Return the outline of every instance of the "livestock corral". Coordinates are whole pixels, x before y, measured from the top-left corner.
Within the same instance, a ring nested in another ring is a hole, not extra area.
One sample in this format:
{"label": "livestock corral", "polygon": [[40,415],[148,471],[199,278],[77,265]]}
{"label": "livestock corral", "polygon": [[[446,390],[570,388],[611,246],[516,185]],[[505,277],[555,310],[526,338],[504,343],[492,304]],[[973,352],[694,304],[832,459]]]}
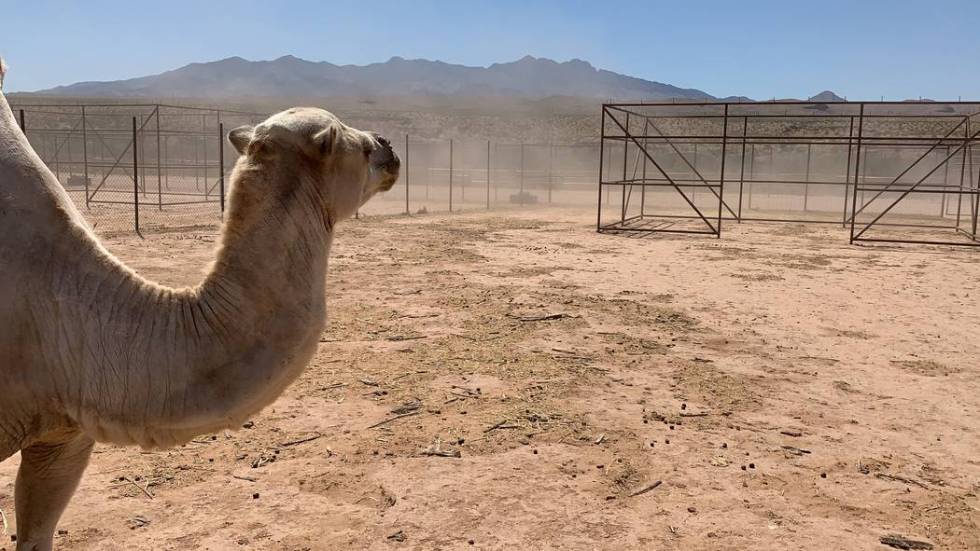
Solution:
{"label": "livestock corral", "polygon": [[[976,241],[977,179],[971,152],[975,135],[961,125],[931,148],[908,145],[889,162],[859,152],[854,137],[811,136],[815,146],[775,144],[764,123],[752,154],[751,127],[740,114],[731,128],[675,128],[670,121],[621,127],[619,151],[584,142],[562,162],[553,145],[514,146],[494,205],[495,153],[485,140],[461,150],[455,139],[446,164],[469,171],[463,212],[417,206],[403,182],[338,228],[327,279],[329,321],[312,364],[279,401],[235,431],[209,435],[167,452],[97,446],[87,474],[62,520],[55,544],[66,549],[795,549],[980,548],[980,345],[974,335],[980,324],[980,256],[970,247],[857,242],[848,215],[886,185],[885,196],[934,190],[897,222],[930,221],[911,238],[886,227],[896,239]],[[97,228],[109,249],[145,277],[173,286],[195,285],[211,259],[219,235],[215,221],[134,233],[129,226]],[[207,164],[186,150],[183,185],[216,206],[214,176],[229,159],[210,149]],[[166,162],[147,175],[149,205],[165,213]],[[16,458],[0,465],[0,511],[12,512]],[[700,224],[725,223],[723,238],[647,231],[643,229],[692,229],[689,206]],[[408,186],[455,195],[409,167]],[[921,155],[909,174],[923,185],[890,180]],[[806,158],[804,178],[780,152]],[[730,176],[742,182],[737,197],[721,182]],[[480,175],[478,160],[490,150],[489,170]],[[948,172],[921,165],[952,161]],[[574,183],[592,170],[588,190]],[[126,191],[141,198],[138,178]],[[719,112],[699,124],[718,126]],[[108,142],[106,158],[123,156]],[[688,143],[666,143],[671,131]],[[474,160],[459,165],[460,150]]]}

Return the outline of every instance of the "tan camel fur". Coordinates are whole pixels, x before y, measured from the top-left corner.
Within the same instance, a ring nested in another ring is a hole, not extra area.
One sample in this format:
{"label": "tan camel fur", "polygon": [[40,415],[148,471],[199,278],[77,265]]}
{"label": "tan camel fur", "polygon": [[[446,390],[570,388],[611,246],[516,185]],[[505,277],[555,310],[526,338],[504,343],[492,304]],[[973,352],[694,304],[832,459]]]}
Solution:
{"label": "tan camel fur", "polygon": [[50,551],[57,522],[79,482],[95,442],[155,448],[173,447],[200,435],[235,427],[276,399],[300,374],[314,353],[326,321],[325,275],[335,224],[351,215],[375,193],[390,189],[398,175],[399,161],[385,138],[348,127],[327,111],[301,107],[276,114],[257,126],[236,128],[228,138],[241,155],[230,178],[229,206],[217,258],[199,286],[181,289],[167,288],[141,278],[103,248],[61,186],[39,158],[18,127],[5,98],[0,93],[0,461],[22,452],[15,492],[17,551]]}

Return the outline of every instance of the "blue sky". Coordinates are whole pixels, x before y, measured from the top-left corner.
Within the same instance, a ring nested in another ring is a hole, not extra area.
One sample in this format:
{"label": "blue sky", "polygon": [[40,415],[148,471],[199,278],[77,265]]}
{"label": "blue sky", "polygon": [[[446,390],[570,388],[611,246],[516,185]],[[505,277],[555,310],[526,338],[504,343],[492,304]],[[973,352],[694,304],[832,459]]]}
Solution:
{"label": "blue sky", "polygon": [[728,0],[619,2],[551,1],[310,1],[88,1],[0,0],[3,28],[0,38],[0,52],[12,67],[6,83],[8,91],[33,90],[84,80],[112,80],[156,73],[187,64],[238,55],[250,59],[271,59],[288,54],[312,60],[356,64],[383,61],[394,55],[476,65],[515,60],[526,54],[560,60],[582,58],[601,68],[686,87],[698,88],[714,95],[745,95],[758,99],[807,96],[828,88],[851,99],[902,99],[921,96],[939,99],[980,98],[980,0],[826,0],[798,1]]}

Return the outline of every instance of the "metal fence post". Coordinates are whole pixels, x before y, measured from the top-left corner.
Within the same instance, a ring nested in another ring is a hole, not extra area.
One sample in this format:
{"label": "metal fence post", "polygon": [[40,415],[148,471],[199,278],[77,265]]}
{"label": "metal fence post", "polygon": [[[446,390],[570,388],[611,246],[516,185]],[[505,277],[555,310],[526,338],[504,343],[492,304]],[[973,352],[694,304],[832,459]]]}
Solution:
{"label": "metal fence post", "polygon": [[486,207],[489,211],[490,207],[490,192],[491,170],[491,143],[489,139],[487,142],[487,164],[486,175],[487,179],[486,190]]}
{"label": "metal fence post", "polygon": [[449,144],[449,212],[452,213],[453,211],[453,139],[450,139]]}
{"label": "metal fence post", "polygon": [[24,109],[20,109],[19,112],[19,125],[22,132],[26,134],[25,112]]}
{"label": "metal fence post", "polygon": [[210,188],[208,177],[208,158],[206,128],[206,119],[207,115],[202,115],[201,124],[201,137],[203,156],[203,163],[204,167],[203,182],[205,197],[205,201],[209,200]]}
{"label": "metal fence post", "polygon": [[[864,120],[865,104],[860,104],[858,119],[858,131],[855,154],[854,183],[850,224],[849,245],[854,243],[855,228],[857,213],[857,204],[859,187],[864,183],[864,179],[858,176],[862,174],[861,171],[863,138],[863,124]],[[864,208],[862,196],[862,210]]]}
{"label": "metal fence post", "polygon": [[808,189],[810,177],[811,160],[812,148],[812,144],[807,144],[807,152],[805,172],[804,197],[804,203],[803,208],[804,212],[808,212]]}
{"label": "metal fence post", "polygon": [[725,172],[726,168],[727,150],[727,137],[729,118],[729,104],[725,102],[724,109],[724,115],[722,143],[721,158],[719,199],[717,225],[717,238],[721,238],[724,200]]}
{"label": "metal fence post", "polygon": [[162,211],[162,166],[161,143],[160,105],[157,105],[155,110],[156,124],[156,149],[158,196],[158,210]]}
{"label": "metal fence post", "polygon": [[405,139],[405,211],[406,215],[410,214],[410,206],[409,201],[410,193],[410,189],[409,185],[410,181],[409,177],[410,173],[409,166],[409,134],[405,134]]}
{"label": "metal fence post", "polygon": [[519,195],[520,199],[520,203],[523,207],[524,201],[524,185],[525,175],[524,148],[524,144],[525,143],[521,142],[520,147],[520,190]]}
{"label": "metal fence post", "polygon": [[848,148],[845,181],[842,227],[846,227],[847,221],[847,211],[849,195],[850,185],[851,164],[852,164],[854,133],[854,118],[853,114],[850,118],[850,122],[848,138]]}
{"label": "metal fence post", "polygon": [[139,219],[139,183],[138,146],[137,119],[134,115],[132,118],[132,135],[133,165],[133,182],[134,228],[137,235],[140,235]]}
{"label": "metal fence post", "polygon": [[603,174],[605,155],[605,138],[606,116],[606,105],[603,105],[601,115],[599,153],[598,182],[597,217],[596,232],[600,231],[601,227],[602,211],[602,200],[603,178]]}
{"label": "metal fence post", "polygon": [[219,121],[218,125],[219,135],[219,183],[220,203],[221,217],[223,218],[225,207],[225,177],[224,154],[224,139],[223,122]]}
{"label": "metal fence post", "polygon": [[89,187],[89,166],[88,159],[87,136],[87,127],[85,106],[81,106],[82,127],[83,149],[83,160],[85,203],[87,210],[90,206]]}
{"label": "metal fence post", "polygon": [[554,154],[554,145],[549,143],[549,158],[548,181],[548,203],[551,204],[552,202],[553,174]]}

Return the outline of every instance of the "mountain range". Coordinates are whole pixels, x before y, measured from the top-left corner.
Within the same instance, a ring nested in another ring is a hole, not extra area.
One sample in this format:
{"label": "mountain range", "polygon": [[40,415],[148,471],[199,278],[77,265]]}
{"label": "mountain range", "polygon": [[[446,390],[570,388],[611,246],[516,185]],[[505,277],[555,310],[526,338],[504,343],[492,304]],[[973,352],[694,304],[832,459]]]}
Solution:
{"label": "mountain range", "polygon": [[[588,62],[578,59],[563,62],[527,56],[515,61],[478,67],[421,59],[392,58],[385,62],[362,65],[338,65],[323,61],[314,62],[287,55],[273,60],[252,61],[237,57],[202,63],[192,63],[171,71],[124,80],[81,82],[34,92],[42,95],[94,97],[210,98],[242,98],[402,96],[507,97],[539,98],[559,96],[608,100],[663,100],[667,99],[753,101],[745,96],[715,97],[699,89],[685,88],[596,68]],[[841,101],[840,97],[828,90],[811,98],[816,101]]]}
{"label": "mountain range", "polygon": [[488,67],[475,67],[429,60],[394,57],[385,62],[359,66],[310,61],[287,55],[271,61],[251,61],[237,57],[202,63],[193,63],[164,73],[117,81],[77,83],[35,92],[46,95],[105,97],[184,97],[189,98],[375,96],[496,96],[533,97],[568,96],[585,98],[647,100],[674,98],[693,100],[712,100],[716,98],[700,90],[680,87],[625,75],[593,67],[590,63],[578,59],[562,62],[528,56],[513,62],[492,64]]}

